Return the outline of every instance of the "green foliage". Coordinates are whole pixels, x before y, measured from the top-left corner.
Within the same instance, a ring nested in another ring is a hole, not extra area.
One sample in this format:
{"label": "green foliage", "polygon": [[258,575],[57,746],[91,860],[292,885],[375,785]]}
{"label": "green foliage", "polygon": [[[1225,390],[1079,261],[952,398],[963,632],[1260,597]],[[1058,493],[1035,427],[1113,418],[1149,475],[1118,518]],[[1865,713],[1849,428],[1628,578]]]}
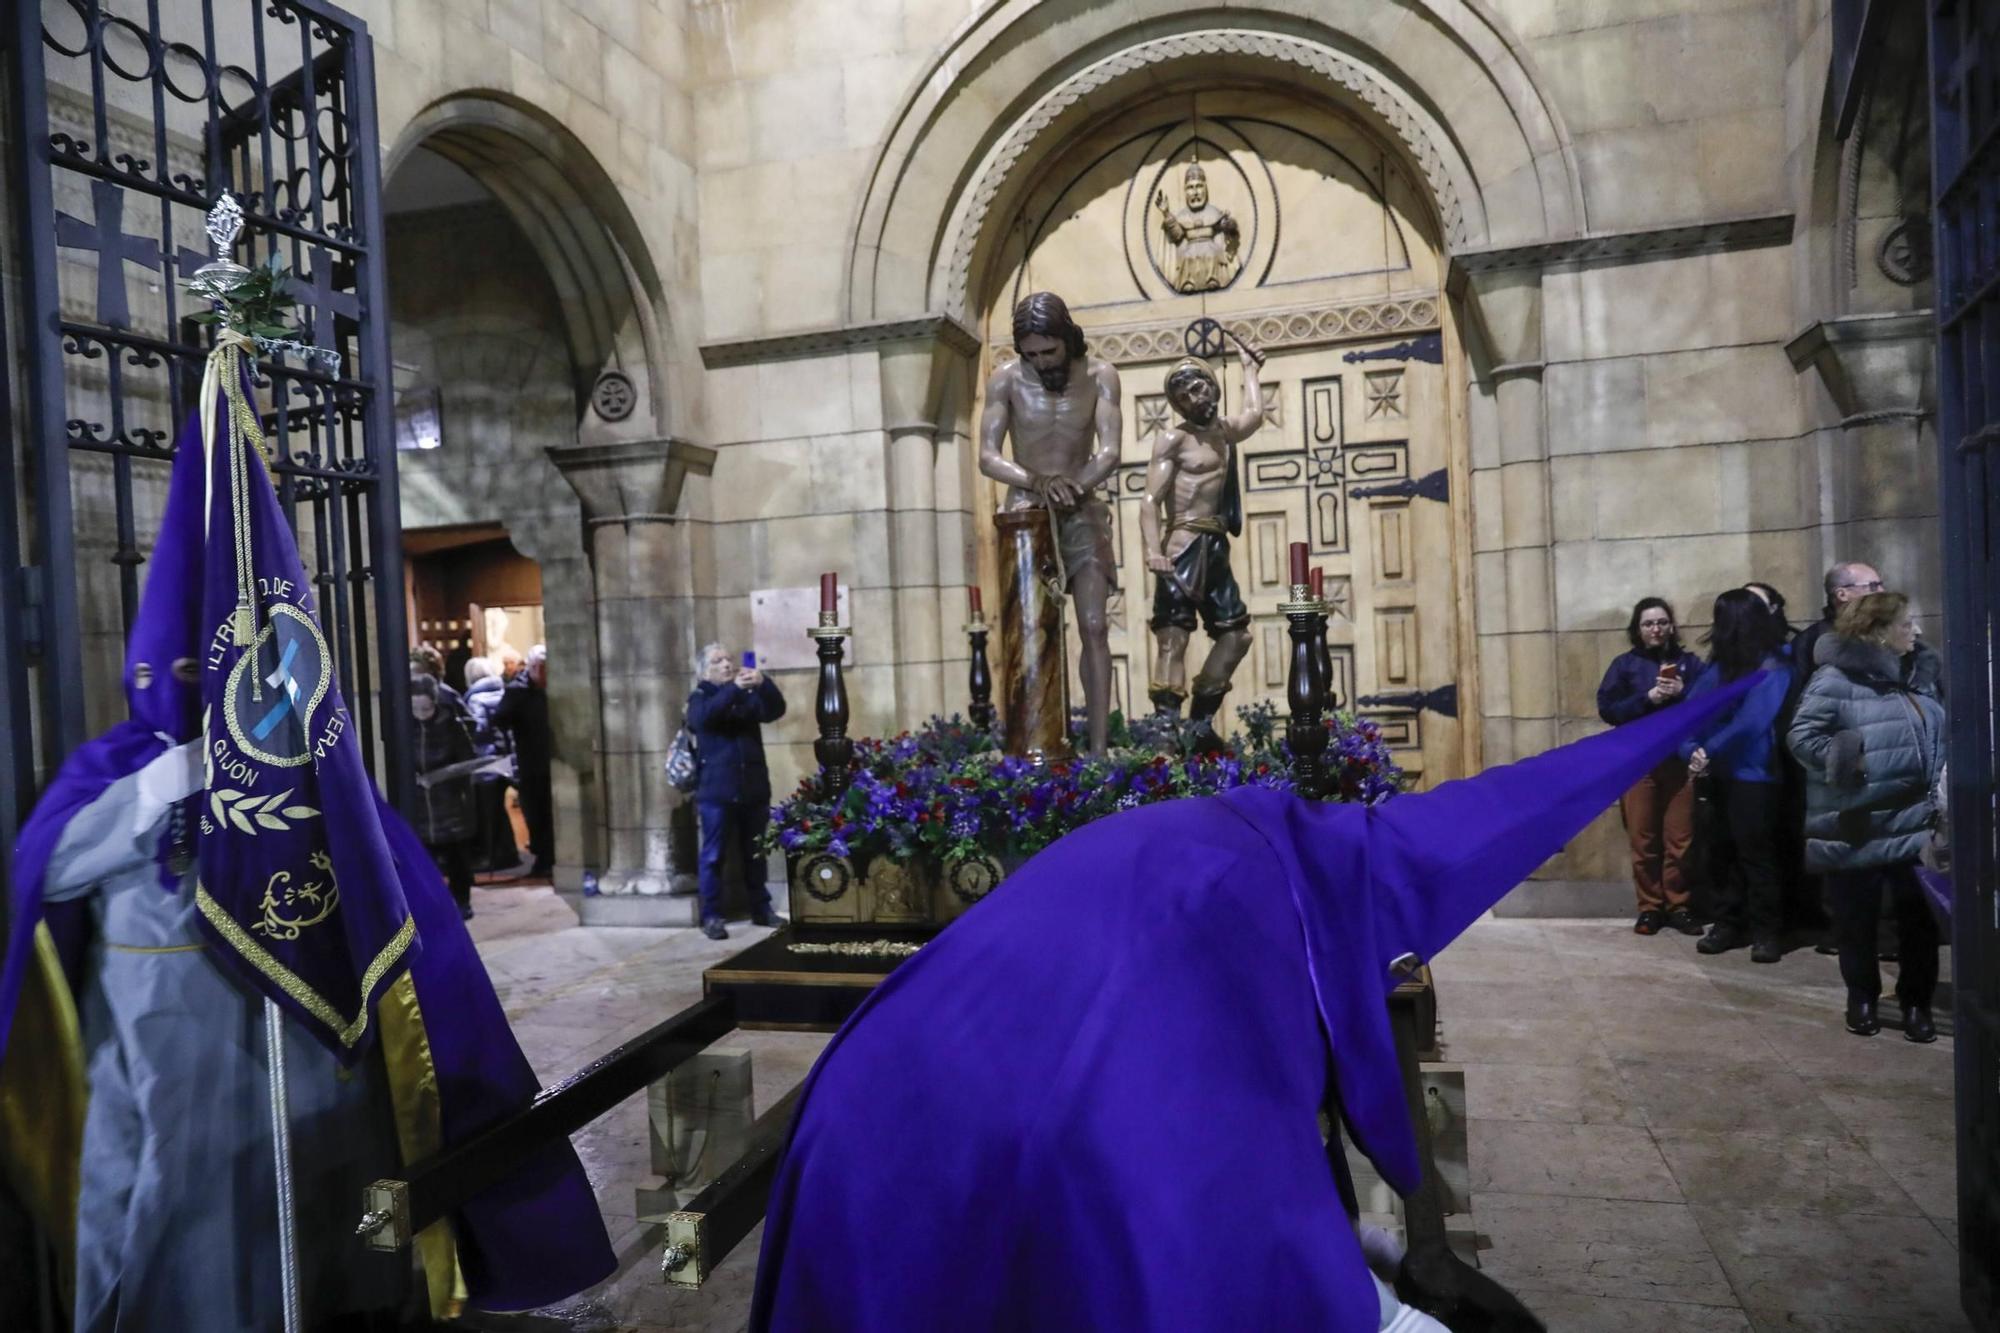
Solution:
{"label": "green foliage", "polygon": [[278,255],[273,253],[263,265],[253,268],[221,296],[218,308],[191,317],[195,323],[206,325],[219,325],[252,338],[285,339],[293,337],[296,331],[287,313],[300,302],[291,277]]}

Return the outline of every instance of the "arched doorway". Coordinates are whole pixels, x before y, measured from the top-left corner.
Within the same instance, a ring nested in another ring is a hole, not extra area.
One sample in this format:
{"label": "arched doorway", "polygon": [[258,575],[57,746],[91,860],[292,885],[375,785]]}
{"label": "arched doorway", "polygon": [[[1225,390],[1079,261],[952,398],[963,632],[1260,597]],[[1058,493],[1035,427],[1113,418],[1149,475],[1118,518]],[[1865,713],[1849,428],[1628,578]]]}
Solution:
{"label": "arched doorway", "polygon": [[[1442,232],[1424,177],[1364,115],[1301,89],[1248,81],[1236,86],[1157,90],[1082,127],[1020,177],[1007,212],[988,215],[984,273],[975,275],[985,372],[1011,356],[1010,309],[1023,294],[1044,289],[1062,293],[1088,334],[1093,354],[1118,366],[1123,390],[1122,464],[1105,491],[1115,506],[1120,592],[1111,605],[1115,703],[1130,717],[1149,710],[1152,585],[1138,531],[1152,438],[1174,422],[1163,388],[1191,320],[1209,317],[1262,346],[1265,427],[1238,449],[1245,527],[1230,560],[1253,616],[1251,653],[1237,672],[1228,705],[1285,704],[1287,543],[1304,540],[1328,579],[1335,691],[1344,706],[1379,722],[1409,771],[1430,783],[1467,771],[1469,757],[1456,688],[1469,627],[1463,624],[1467,552],[1461,421],[1452,409],[1459,351],[1443,289]],[[1182,216],[1205,195],[1209,206],[1228,215],[1236,241],[1207,256],[1175,240],[1168,218]],[[1242,379],[1233,354],[1218,362],[1227,412],[1242,400]]]}
{"label": "arched doorway", "polygon": [[[562,323],[550,317],[561,305],[559,290],[528,235],[502,201],[455,161],[421,147],[404,155],[388,184],[385,202],[390,303],[397,374],[397,442],[412,643],[436,646],[451,668],[485,643],[484,623],[473,624],[476,598],[532,606],[543,637],[515,645],[520,651],[546,641],[550,654],[548,689],[555,744],[552,778],[557,853],[564,865],[584,865],[598,850],[594,607],[581,510],[546,449],[577,439],[579,373]],[[480,560],[481,549],[512,558]]]}
{"label": "arched doorway", "polygon": [[500,527],[513,549],[539,566],[553,741],[554,879],[558,888],[577,890],[594,870],[608,895],[641,894],[659,899],[691,878],[673,872],[692,861],[692,835],[673,821],[677,800],[659,770],[674,729],[664,665],[692,653],[691,560],[677,510],[681,478],[707,461],[671,433],[666,320],[658,273],[619,190],[576,137],[535,108],[495,93],[446,98],[415,116],[390,156],[390,291],[404,413],[405,528]]}

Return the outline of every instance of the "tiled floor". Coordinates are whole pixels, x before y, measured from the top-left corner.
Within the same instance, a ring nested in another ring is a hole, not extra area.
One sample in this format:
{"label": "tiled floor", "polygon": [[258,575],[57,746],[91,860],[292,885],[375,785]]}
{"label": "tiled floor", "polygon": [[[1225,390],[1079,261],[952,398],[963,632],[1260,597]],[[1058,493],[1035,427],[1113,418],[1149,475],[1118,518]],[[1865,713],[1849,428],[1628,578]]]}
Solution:
{"label": "tiled floor", "polygon": [[[1465,1068],[1473,1202],[1483,1266],[1536,1309],[1556,1333],[1740,1330],[1880,1333],[1967,1328],[1956,1304],[1951,1039],[1914,1047],[1891,1028],[1866,1041],[1843,1032],[1835,961],[1803,950],[1776,966],[1751,965],[1746,951],[1702,959],[1684,936],[1636,937],[1620,922],[1483,920],[1435,963],[1446,1058]],[[474,932],[525,1049],[545,1081],[560,1077],[699,997],[701,969],[763,934],[741,927],[723,944],[689,930],[581,930],[567,906],[544,888],[480,890]],[[643,1100],[636,1098],[577,1138],[626,1268],[614,1281],[564,1311],[572,1327],[654,1332],[743,1328],[760,1235],[755,1232],[698,1293],[660,1286],[657,1249],[634,1218],[633,1186],[647,1171]],[[772,1032],[731,1038],[752,1050],[760,1110],[802,1078],[825,1038]]]}

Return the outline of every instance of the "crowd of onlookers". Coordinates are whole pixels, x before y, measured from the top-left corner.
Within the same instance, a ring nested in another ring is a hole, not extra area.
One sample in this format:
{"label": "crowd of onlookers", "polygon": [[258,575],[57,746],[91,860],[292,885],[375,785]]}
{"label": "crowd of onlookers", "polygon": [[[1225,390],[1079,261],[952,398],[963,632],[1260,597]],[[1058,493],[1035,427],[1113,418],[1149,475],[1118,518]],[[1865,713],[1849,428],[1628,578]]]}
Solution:
{"label": "crowd of onlookers", "polygon": [[[1623,795],[1621,809],[1630,839],[1640,934],[1700,935],[1696,950],[1711,956],[1747,946],[1755,963],[1780,963],[1788,943],[1815,938],[1820,952],[1837,953],[1847,990],[1846,1027],[1859,1036],[1877,1033],[1882,959],[1895,959],[1904,1036],[1919,1043],[1936,1039],[1931,1007],[1938,976],[1939,925],[1923,886],[1925,860],[1941,856],[1945,719],[1940,658],[1920,640],[1905,595],[1886,589],[1875,568],[1847,561],[1827,571],[1821,618],[1799,630],[1790,625],[1781,593],[1757,582],[1717,596],[1700,657],[1683,644],[1672,606],[1655,596],[1635,605],[1626,631],[1632,647],[1612,662],[1598,690],[1599,713],[1608,724],[1621,725],[1754,675],[1738,701]],[[1895,931],[1883,930],[1885,903]]]}
{"label": "crowd of onlookers", "polygon": [[552,745],[546,689],[546,649],[539,644],[522,654],[506,647],[488,658],[466,655],[450,661],[438,648],[425,643],[411,653],[410,704],[413,720],[410,762],[416,778],[414,826],[446,880],[463,917],[473,916],[470,893],[478,873],[505,874],[522,871],[523,854],[508,805],[508,793],[514,793],[527,833],[527,876],[548,877],[553,864]]}

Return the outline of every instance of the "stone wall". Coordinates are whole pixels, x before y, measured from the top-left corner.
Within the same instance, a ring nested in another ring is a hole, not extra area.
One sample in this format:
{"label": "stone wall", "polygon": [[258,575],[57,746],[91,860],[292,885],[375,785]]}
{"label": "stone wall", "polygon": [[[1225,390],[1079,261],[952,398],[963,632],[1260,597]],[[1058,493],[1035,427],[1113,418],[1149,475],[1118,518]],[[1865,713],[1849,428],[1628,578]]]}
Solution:
{"label": "stone wall", "polygon": [[[565,152],[518,164],[519,181],[566,180],[529,238],[547,268],[568,224],[615,234],[621,255],[582,277],[629,282],[634,302],[595,343],[570,329],[571,384],[587,388],[608,348],[641,371],[648,411],[616,427],[584,414],[569,443],[674,438],[716,450],[712,469],[673,483],[672,537],[632,548],[656,552],[672,646],[749,638],[747,594],[838,569],[854,591],[856,732],[884,732],[962,704],[962,588],[974,563],[968,381],[985,235],[1004,227],[1009,132],[1039,116],[1051,142],[1170,68],[1142,62],[1105,74],[1064,111],[1039,99],[1124,52],[1274,88],[1345,76],[1438,193],[1463,348],[1454,349],[1469,442],[1478,758],[1495,763],[1593,729],[1595,684],[1635,597],[1662,592],[1698,631],[1714,594],[1754,576],[1781,586],[1804,617],[1834,555],[1874,559],[1930,611],[1938,589],[1920,281],[1883,283],[1870,265],[1910,186],[1881,126],[1838,148],[1825,128],[1826,0],[1271,0],[1253,9],[1151,0],[863,0],[837,6],[798,0],[366,0],[353,6],[375,34],[383,143],[393,160],[469,105],[491,106],[564,135]],[[785,674],[794,711],[773,737],[781,786],[810,763],[809,675]],[[1593,881],[1621,877],[1618,832],[1602,825],[1548,872]],[[537,559],[583,568],[585,528],[538,517]],[[406,473],[414,515],[447,512],[425,478],[438,461]],[[678,661],[662,709],[646,711],[660,748],[678,717]],[[591,305],[554,269],[565,316]],[[551,515],[568,502],[550,485],[530,512]],[[492,377],[505,359],[464,364],[466,378]]]}
{"label": "stone wall", "polygon": [[[1469,459],[1475,758],[1497,763],[1594,730],[1594,687],[1637,595],[1664,593],[1698,634],[1714,594],[1753,576],[1778,584],[1807,619],[1830,559],[1868,558],[1915,595],[1928,632],[1940,636],[1926,274],[1896,270],[1893,242],[1925,184],[1886,96],[1836,145],[1825,120],[1827,0],[1272,0],[1254,10],[1153,0],[864,0],[835,6],[796,0],[358,0],[375,42],[381,137],[389,162],[485,107],[549,132],[562,147],[483,139],[494,170],[531,192],[561,178],[539,208],[504,197],[505,216],[399,220],[392,245],[396,359],[446,387],[448,447],[401,461],[408,524],[500,521],[544,570],[565,783],[564,844],[594,863],[618,827],[650,826],[670,797],[640,776],[678,722],[686,648],[710,638],[749,642],[749,594],[837,569],[853,591],[855,732],[886,732],[963,705],[963,585],[975,575],[976,480],[969,434],[971,327],[987,302],[969,217],[1005,226],[975,195],[1015,129],[1052,87],[1121,52],[1179,43],[1173,67],[1285,90],[1328,76],[1299,51],[1335,50],[1388,90],[1374,103],[1460,227],[1449,237]],[[608,619],[586,511],[544,448],[672,439],[716,450],[709,472],[678,464],[663,532],[620,527]],[[101,488],[80,469],[79,525],[93,635],[93,727],[115,706],[114,593]],[[793,711],[771,739],[781,789],[811,764],[810,672],[784,672]],[[635,372],[647,408],[622,424],[599,420],[576,402],[608,357]],[[1557,878],[1619,879],[1622,840],[1608,819],[1548,869]],[[608,792],[606,710],[623,708],[645,733],[619,754],[625,791]],[[1112,80],[1076,106],[1087,119],[1131,96]],[[1030,152],[1047,153],[1072,122],[1056,119]],[[591,249],[592,228],[623,248]]]}

